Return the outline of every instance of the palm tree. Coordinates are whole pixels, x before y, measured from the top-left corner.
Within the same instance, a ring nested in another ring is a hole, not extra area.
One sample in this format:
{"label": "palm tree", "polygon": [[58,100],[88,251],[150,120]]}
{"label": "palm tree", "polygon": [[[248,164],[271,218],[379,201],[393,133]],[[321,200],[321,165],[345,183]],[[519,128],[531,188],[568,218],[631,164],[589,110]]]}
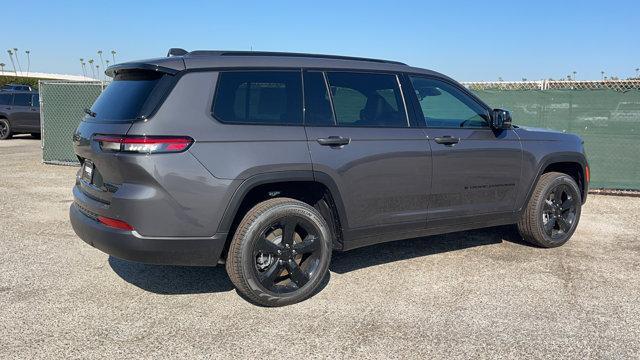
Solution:
{"label": "palm tree", "polygon": [[111,50],[111,51],[113,62],[114,65],[116,63],[115,58],[116,51],[115,50]]}
{"label": "palm tree", "polygon": [[640,69],[640,68],[636,68],[635,70],[636,74],[636,78],[639,79],[640,79],[639,75]]}
{"label": "palm tree", "polygon": [[573,80],[575,81],[576,79],[577,72],[575,71],[572,72],[573,76]]}
{"label": "palm tree", "polygon": [[100,66],[99,64],[96,64],[96,69],[97,79],[100,80],[101,80],[102,77],[99,70]]}
{"label": "palm tree", "polygon": [[29,76],[30,68],[30,50],[26,50],[25,52],[27,57],[27,76]]}
{"label": "palm tree", "polygon": [[0,63],[0,72],[4,73],[4,68],[5,64],[4,63]]}
{"label": "palm tree", "polygon": [[104,63],[103,58],[102,56],[103,52],[102,50],[98,50],[97,53],[99,55],[101,63],[101,64],[104,68]]}
{"label": "palm tree", "polygon": [[95,78],[94,68],[93,65],[94,61],[93,59],[89,59],[88,61],[90,69],[91,69],[92,77],[94,80]]}
{"label": "palm tree", "polygon": [[22,75],[21,64],[20,66],[19,57],[18,48],[13,48],[14,53],[16,58],[16,62],[18,66],[18,69],[21,75]]}
{"label": "palm tree", "polygon": [[605,80],[605,72],[603,71],[601,71],[602,80]]}
{"label": "palm tree", "polygon": [[105,69],[109,67],[110,60],[106,59],[105,61],[106,65]]}
{"label": "palm tree", "polygon": [[13,53],[11,49],[8,49],[7,52],[9,54],[11,63],[12,63],[13,70],[17,77],[17,73],[15,63],[13,57]]}
{"label": "palm tree", "polygon": [[82,69],[83,76],[87,77],[86,76],[86,72],[84,58],[79,58]]}

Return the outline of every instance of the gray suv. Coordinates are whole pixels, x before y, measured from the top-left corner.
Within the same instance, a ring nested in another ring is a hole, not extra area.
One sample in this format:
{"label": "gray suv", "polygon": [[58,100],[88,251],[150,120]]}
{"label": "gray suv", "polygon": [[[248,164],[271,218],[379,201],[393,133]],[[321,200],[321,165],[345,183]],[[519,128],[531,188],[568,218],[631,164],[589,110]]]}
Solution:
{"label": "gray suv", "polygon": [[563,245],[575,231],[588,188],[589,171],[581,139],[575,135],[514,126],[507,111],[490,108],[457,82],[439,73],[392,61],[336,56],[287,53],[172,50],[169,57],[115,65],[106,70],[113,81],[92,106],[74,134],[75,150],[82,166],[77,175],[70,215],[74,231],[87,243],[115,257],[147,263],[204,266],[224,264],[238,291],[253,303],[277,307],[303,300],[317,291],[328,270],[332,251],[348,250],[377,243],[490,226],[516,224],[525,240],[543,248]]}
{"label": "gray suv", "polygon": [[39,95],[37,92],[29,91],[2,91],[0,94],[0,140],[5,140],[11,137],[15,134],[24,133],[30,133],[34,138],[39,138],[41,133]]}

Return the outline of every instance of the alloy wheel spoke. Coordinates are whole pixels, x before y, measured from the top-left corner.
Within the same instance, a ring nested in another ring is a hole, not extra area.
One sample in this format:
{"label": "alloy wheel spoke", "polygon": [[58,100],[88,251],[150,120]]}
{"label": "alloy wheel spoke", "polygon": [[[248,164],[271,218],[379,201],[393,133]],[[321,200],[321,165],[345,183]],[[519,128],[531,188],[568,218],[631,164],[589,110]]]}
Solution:
{"label": "alloy wheel spoke", "polygon": [[555,226],[556,222],[556,218],[554,217],[549,217],[548,221],[544,225],[544,230],[549,234],[551,234],[552,231]]}
{"label": "alloy wheel spoke", "polygon": [[289,217],[284,220],[283,224],[283,232],[282,241],[283,245],[287,245],[292,246],[293,244],[293,239],[297,222],[294,218],[290,217]]}
{"label": "alloy wheel spoke", "polygon": [[571,209],[573,202],[571,198],[567,198],[561,205],[561,210],[564,211]]}
{"label": "alloy wheel spoke", "polygon": [[265,272],[259,273],[258,278],[261,284],[270,290],[274,286],[275,282],[282,270],[282,266],[278,261],[274,261]]}
{"label": "alloy wheel spoke", "polygon": [[564,192],[564,186],[562,185],[556,188],[554,192],[554,202],[557,204],[562,204],[563,200],[562,199],[562,195]]}
{"label": "alloy wheel spoke", "polygon": [[304,254],[313,252],[318,249],[320,243],[314,235],[307,235],[301,243],[295,245],[293,248],[295,250],[300,254]]}
{"label": "alloy wheel spoke", "polygon": [[269,254],[278,255],[278,250],[282,250],[282,247],[265,238],[266,237],[262,237],[257,241],[256,246],[256,251],[261,252],[265,254]]}
{"label": "alloy wheel spoke", "polygon": [[566,233],[570,230],[571,226],[571,224],[563,217],[561,216],[557,218],[557,219],[560,230],[561,230]]}
{"label": "alloy wheel spoke", "polygon": [[285,265],[289,273],[291,281],[295,283],[298,287],[302,287],[307,283],[309,279],[307,275],[298,265],[295,260],[291,259]]}

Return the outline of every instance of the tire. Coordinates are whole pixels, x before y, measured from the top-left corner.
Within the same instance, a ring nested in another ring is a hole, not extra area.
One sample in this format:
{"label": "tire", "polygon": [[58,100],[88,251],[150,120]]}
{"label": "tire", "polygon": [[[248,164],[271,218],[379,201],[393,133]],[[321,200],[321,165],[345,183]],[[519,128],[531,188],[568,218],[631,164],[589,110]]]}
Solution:
{"label": "tire", "polygon": [[580,218],[582,201],[579,187],[571,176],[563,173],[550,172],[542,175],[539,180],[517,226],[520,233],[527,242],[545,248],[551,248],[561,246],[570,239],[578,224]]}
{"label": "tire", "polygon": [[0,140],[4,140],[8,139],[12,137],[12,133],[11,126],[8,120],[3,118],[0,118]]}
{"label": "tire", "polygon": [[259,203],[247,212],[238,226],[230,245],[226,262],[226,269],[231,280],[240,294],[254,304],[271,307],[282,306],[303,301],[317,292],[328,270],[331,257],[332,243],[330,228],[325,220],[316,209],[303,202],[288,198],[275,198]]}

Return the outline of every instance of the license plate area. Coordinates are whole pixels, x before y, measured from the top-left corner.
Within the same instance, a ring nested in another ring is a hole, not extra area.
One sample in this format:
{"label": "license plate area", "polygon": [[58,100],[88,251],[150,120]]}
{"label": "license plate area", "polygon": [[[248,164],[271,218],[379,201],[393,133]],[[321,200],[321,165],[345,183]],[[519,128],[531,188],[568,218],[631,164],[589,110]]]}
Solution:
{"label": "license plate area", "polygon": [[93,183],[94,167],[93,161],[88,160],[83,161],[82,172],[81,178],[88,183],[91,184]]}

